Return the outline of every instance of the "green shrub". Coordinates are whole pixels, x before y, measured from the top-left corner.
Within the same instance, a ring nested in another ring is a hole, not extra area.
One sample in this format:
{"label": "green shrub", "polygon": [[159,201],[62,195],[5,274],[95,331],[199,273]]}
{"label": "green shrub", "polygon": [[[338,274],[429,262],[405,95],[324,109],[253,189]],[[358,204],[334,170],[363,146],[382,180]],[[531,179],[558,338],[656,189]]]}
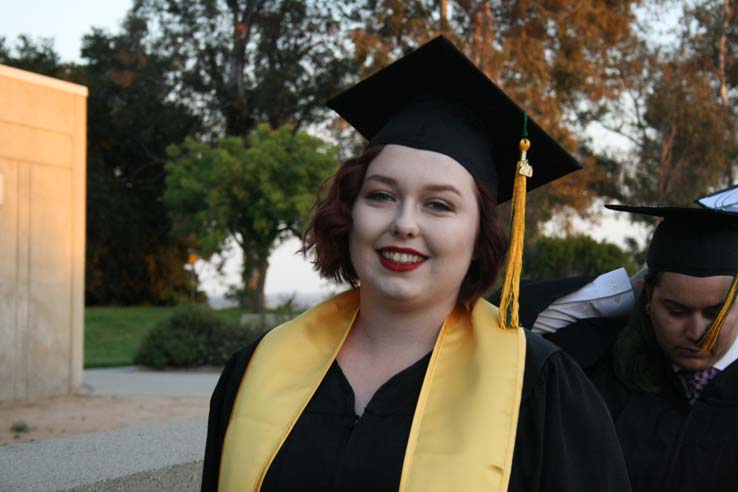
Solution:
{"label": "green shrub", "polygon": [[599,242],[586,235],[562,237],[540,237],[525,249],[523,264],[523,273],[525,278],[536,279],[544,279],[586,275],[598,275],[617,268],[624,267],[631,275],[637,270],[628,253],[616,245],[605,241]]}
{"label": "green shrub", "polygon": [[203,305],[188,304],[177,307],[171,317],[159,323],[151,330],[143,341],[135,357],[135,363],[159,369],[166,367],[188,367],[208,365],[223,365],[232,354],[252,341],[265,331],[251,326],[243,326],[225,321],[217,316],[211,309]]}
{"label": "green shrub", "polygon": [[26,422],[21,420],[22,421],[17,421],[12,424],[10,430],[15,434],[27,433],[30,429],[29,425]]}

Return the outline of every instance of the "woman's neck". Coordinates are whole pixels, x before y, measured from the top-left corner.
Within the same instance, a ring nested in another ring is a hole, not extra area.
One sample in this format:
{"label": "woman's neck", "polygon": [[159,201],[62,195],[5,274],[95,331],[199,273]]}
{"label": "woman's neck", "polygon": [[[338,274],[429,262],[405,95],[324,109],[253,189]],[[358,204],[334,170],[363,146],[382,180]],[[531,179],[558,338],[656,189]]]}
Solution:
{"label": "woman's neck", "polygon": [[394,303],[374,296],[369,292],[361,292],[359,314],[351,335],[352,341],[371,353],[380,354],[396,353],[420,357],[431,350],[434,346],[441,326],[456,306],[456,299],[449,299],[444,302],[425,303],[420,305],[404,302]]}
{"label": "woman's neck", "polygon": [[413,364],[433,349],[440,329],[444,322],[455,306],[455,301],[426,303],[419,307],[407,302],[394,302],[385,298],[374,297],[370,292],[362,291],[360,295],[360,306],[358,316],[338,356],[338,362],[354,393],[355,414],[361,415],[377,389],[394,375]]}

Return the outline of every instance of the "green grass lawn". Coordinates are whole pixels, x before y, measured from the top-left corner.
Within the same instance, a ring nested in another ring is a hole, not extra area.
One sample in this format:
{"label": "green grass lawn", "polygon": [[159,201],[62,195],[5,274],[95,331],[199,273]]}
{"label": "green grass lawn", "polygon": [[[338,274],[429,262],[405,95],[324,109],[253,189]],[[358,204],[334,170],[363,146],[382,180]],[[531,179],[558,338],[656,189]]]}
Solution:
{"label": "green grass lawn", "polygon": [[[133,359],[141,343],[150,329],[158,322],[167,318],[172,314],[174,307],[86,307],[85,312],[84,343],[84,368],[121,366],[133,364]],[[233,322],[237,323],[243,310],[236,308],[214,311],[224,319]]]}

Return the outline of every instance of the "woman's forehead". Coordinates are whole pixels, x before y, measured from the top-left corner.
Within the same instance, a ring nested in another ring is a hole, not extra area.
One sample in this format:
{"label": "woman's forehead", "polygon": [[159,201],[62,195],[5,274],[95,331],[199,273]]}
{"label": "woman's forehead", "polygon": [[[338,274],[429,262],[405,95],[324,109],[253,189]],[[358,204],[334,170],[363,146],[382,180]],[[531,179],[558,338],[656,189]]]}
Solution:
{"label": "woman's forehead", "polygon": [[393,180],[399,183],[412,184],[419,186],[432,185],[451,185],[465,192],[473,191],[475,186],[474,178],[464,167],[451,157],[434,151],[422,150],[400,145],[385,145],[381,152],[372,161],[367,169],[366,178],[379,176]]}

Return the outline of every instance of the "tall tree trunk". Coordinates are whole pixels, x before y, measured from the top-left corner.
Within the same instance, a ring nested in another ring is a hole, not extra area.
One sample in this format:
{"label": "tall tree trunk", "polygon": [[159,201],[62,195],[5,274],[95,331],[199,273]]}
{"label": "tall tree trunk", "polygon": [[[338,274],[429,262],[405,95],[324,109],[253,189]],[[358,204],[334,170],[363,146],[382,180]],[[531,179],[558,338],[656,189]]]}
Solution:
{"label": "tall tree trunk", "polygon": [[[730,15],[730,0],[723,0],[722,15],[723,13],[720,35],[718,41],[718,75],[720,83],[719,91],[721,102],[727,110],[730,110],[729,101],[727,93],[726,67],[727,36],[729,27]],[[727,185],[732,186],[734,180],[733,167],[735,162],[734,158],[728,158],[725,162]]]}
{"label": "tall tree trunk", "polygon": [[243,262],[243,269],[241,274],[244,294],[240,303],[242,307],[250,309],[254,313],[261,313],[265,308],[265,298],[264,294],[266,275],[269,264],[268,261],[268,254],[261,256],[250,251],[242,249],[244,261]]}
{"label": "tall tree trunk", "polygon": [[[231,1],[227,2],[230,14],[233,29],[223,92],[220,96],[221,109],[225,118],[226,134],[230,136],[245,136],[255,125],[246,88],[245,77],[245,68],[247,61],[247,45],[251,39],[252,29],[257,17],[262,14],[266,0],[252,0],[243,5],[239,2]],[[223,68],[215,62],[215,56],[211,55],[211,76],[216,76]]]}
{"label": "tall tree trunk", "polygon": [[448,30],[447,6],[447,0],[440,0],[440,29],[442,33],[446,34]]}
{"label": "tall tree trunk", "polygon": [[256,283],[254,291],[253,302],[252,308],[254,313],[262,313],[266,307],[265,302],[265,296],[264,294],[266,275],[269,264],[268,261],[268,256],[259,258],[255,271],[256,273]]}

